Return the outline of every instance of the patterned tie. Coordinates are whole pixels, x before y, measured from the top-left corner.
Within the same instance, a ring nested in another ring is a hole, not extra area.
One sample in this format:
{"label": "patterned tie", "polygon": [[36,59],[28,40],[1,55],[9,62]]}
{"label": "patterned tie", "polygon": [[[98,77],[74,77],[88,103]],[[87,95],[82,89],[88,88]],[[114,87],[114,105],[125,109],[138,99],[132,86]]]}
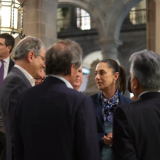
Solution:
{"label": "patterned tie", "polygon": [[4,73],[4,61],[2,60],[0,60],[1,64],[0,73],[0,89],[3,81]]}

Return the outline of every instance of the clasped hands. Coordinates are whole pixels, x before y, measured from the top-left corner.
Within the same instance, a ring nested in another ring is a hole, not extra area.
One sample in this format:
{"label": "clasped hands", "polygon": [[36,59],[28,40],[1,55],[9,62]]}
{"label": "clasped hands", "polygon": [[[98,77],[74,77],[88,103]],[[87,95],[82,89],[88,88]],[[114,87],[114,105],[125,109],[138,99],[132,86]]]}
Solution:
{"label": "clasped hands", "polygon": [[107,145],[113,145],[113,132],[111,132],[108,134],[103,136],[102,138],[103,142]]}

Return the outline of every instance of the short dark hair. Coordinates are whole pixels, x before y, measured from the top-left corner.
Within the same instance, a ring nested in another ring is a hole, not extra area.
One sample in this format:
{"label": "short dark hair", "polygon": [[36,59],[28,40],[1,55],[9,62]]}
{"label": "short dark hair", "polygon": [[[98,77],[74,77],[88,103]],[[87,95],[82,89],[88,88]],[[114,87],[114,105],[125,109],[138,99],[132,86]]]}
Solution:
{"label": "short dark hair", "polygon": [[117,90],[118,88],[119,92],[124,94],[126,89],[126,76],[125,69],[121,66],[115,61],[112,59],[106,59],[102,60],[98,63],[104,62],[102,63],[107,63],[109,68],[111,68],[113,71],[113,73],[118,72],[119,72],[119,77],[116,82]]}
{"label": "short dark hair", "polygon": [[65,40],[58,40],[46,53],[46,74],[48,75],[53,74],[57,75],[61,74],[66,75],[70,74],[71,65],[74,64],[75,64],[75,68],[78,69],[80,66],[82,62],[82,50],[78,43],[75,42],[67,39]]}
{"label": "short dark hair", "polygon": [[5,45],[7,46],[11,46],[12,47],[10,51],[11,54],[13,47],[14,49],[15,41],[15,40],[13,36],[7,33],[2,33],[1,35],[0,33],[0,38],[6,39],[5,40]]}

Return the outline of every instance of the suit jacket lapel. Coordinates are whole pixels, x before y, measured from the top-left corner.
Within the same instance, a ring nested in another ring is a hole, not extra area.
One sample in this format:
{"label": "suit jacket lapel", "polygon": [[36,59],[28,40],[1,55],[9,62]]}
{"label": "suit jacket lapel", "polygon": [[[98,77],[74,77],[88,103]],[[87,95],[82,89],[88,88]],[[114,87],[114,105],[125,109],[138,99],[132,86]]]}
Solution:
{"label": "suit jacket lapel", "polygon": [[10,57],[10,60],[8,68],[8,74],[10,72],[15,63],[14,62]]}
{"label": "suit jacket lapel", "polygon": [[97,98],[93,100],[94,105],[96,114],[96,116],[104,132],[104,123],[102,115],[102,105],[100,95],[100,93],[98,93],[97,96]]}
{"label": "suit jacket lapel", "polygon": [[124,99],[123,99],[121,94],[119,92],[118,98],[119,96],[119,101],[118,106],[125,104]]}

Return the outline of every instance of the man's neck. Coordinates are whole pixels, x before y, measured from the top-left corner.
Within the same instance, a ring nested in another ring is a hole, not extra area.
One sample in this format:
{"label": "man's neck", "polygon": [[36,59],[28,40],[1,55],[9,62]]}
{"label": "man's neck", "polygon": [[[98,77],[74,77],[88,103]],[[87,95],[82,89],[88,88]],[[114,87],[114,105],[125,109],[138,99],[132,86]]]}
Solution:
{"label": "man's neck", "polygon": [[69,83],[71,83],[70,80],[70,76],[68,75],[59,74],[58,76],[65,78]]}
{"label": "man's neck", "polygon": [[26,71],[33,77],[34,77],[31,71],[32,71],[32,66],[31,66],[24,60],[17,60],[16,59],[15,64],[21,67]]}

